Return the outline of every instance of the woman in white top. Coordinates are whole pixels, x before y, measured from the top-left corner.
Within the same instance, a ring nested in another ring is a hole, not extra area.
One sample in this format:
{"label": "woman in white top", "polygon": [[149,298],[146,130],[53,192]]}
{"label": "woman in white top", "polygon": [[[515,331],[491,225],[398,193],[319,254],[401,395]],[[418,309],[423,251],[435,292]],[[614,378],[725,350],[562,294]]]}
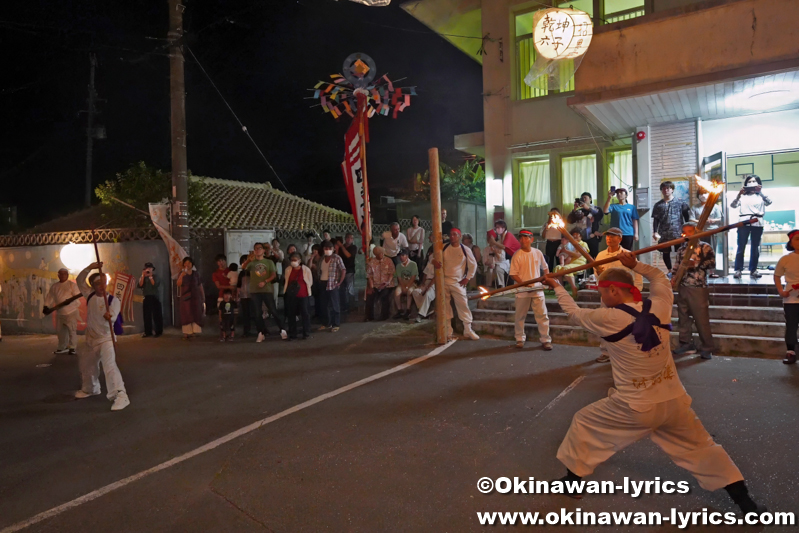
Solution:
{"label": "woman in white top", "polygon": [[759,257],[759,248],[763,230],[762,218],[765,214],[765,207],[771,205],[772,201],[762,193],[762,181],[757,175],[746,175],[743,186],[731,204],[731,208],[739,208],[739,221],[748,220],[756,216],[756,222],[737,229],[737,249],[734,268],[734,278],[740,279],[742,275],[745,251],[747,243],[751,235],[751,244],[749,266],[751,278],[760,278],[757,268]]}
{"label": "woman in white top", "polygon": [[422,271],[423,263],[423,250],[425,231],[419,224],[420,220],[418,216],[414,215],[411,219],[411,226],[406,230],[408,243],[409,243],[409,258],[417,264],[420,272]]}
{"label": "woman in white top", "polygon": [[555,270],[554,269],[557,264],[557,250],[561,243],[562,234],[560,232],[557,228],[549,227],[553,216],[556,215],[560,216],[560,210],[554,206],[548,214],[547,220],[543,226],[541,232],[541,236],[546,242],[545,254],[550,272]]}

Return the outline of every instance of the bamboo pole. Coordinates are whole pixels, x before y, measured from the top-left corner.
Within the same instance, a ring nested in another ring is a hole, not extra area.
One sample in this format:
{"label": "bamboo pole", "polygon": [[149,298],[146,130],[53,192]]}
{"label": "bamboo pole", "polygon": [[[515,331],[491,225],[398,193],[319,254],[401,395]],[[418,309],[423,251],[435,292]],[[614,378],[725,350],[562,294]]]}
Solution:
{"label": "bamboo pole", "polygon": [[[550,273],[544,276],[505,287],[506,288],[489,291],[483,287],[480,288],[481,293],[477,295],[470,297],[470,299],[486,299],[507,292],[511,290],[541,282],[547,277],[552,278],[561,277],[592,268],[610,263],[619,261],[618,256],[614,256],[600,260],[591,262],[584,265],[569,269],[565,269],[555,273]],[[685,237],[681,237],[676,239],[641,249],[630,253],[636,256],[674,246],[679,245],[691,239]],[[751,219],[704,232],[695,234],[693,238],[700,239],[708,236],[738,228],[756,222],[757,218]]]}
{"label": "bamboo pole", "polygon": [[[439,168],[439,156],[437,147],[428,150],[429,164],[432,230],[433,238],[433,252],[435,261],[443,265],[443,245],[441,211],[441,198]],[[447,341],[446,305],[451,305],[445,299],[443,266],[435,269],[435,283],[436,297],[434,301],[436,314],[436,342],[444,345]]]}
{"label": "bamboo pole", "polygon": [[[672,282],[675,287],[678,287],[687,269],[695,248],[700,241],[694,236],[689,242],[676,274],[673,278]],[[719,187],[719,191],[713,190],[708,190],[708,198],[696,226],[696,231],[701,232],[709,217],[723,189]]]}
{"label": "bamboo pole", "polygon": [[[96,234],[93,228],[92,230],[92,238],[95,251],[96,259],[98,266],[98,270],[100,277],[104,276],[102,269],[102,265],[100,260],[99,251]],[[110,328],[112,343],[115,356],[116,354],[116,339],[113,324],[109,317],[108,322]],[[107,295],[108,287],[106,284],[106,293],[103,298],[105,305],[106,313],[110,313]]]}

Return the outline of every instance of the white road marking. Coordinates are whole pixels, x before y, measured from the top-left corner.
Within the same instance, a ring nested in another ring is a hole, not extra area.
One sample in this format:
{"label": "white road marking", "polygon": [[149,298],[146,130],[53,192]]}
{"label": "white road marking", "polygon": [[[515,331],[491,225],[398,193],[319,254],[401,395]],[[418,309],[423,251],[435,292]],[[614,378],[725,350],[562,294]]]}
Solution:
{"label": "white road marking", "polygon": [[560,400],[580,383],[587,376],[582,375],[577,378],[556,397],[550,402],[540,411],[536,414],[534,418],[536,418],[546,411],[553,407]]}
{"label": "white road marking", "polygon": [[444,345],[438,347],[426,355],[419,357],[387,370],[355,382],[335,390],[321,395],[271,416],[258,421],[210,442],[200,447],[151,468],[118,481],[86,494],[75,499],[0,530],[0,533],[13,533],[58,515],[64,512],[82,505],[148,476],[166,469],[225,444],[275,421],[326,400],[408,368],[440,354],[457,341],[453,340]]}

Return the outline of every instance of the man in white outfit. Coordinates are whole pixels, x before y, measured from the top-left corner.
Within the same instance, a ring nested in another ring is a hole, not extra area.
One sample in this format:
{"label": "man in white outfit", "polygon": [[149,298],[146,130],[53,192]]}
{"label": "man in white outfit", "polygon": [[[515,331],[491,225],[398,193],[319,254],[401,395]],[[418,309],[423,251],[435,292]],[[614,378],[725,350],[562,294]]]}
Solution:
{"label": "man in white outfit", "polygon": [[443,265],[434,259],[430,259],[436,269],[444,268],[444,298],[447,320],[447,338],[454,339],[451,322],[453,315],[450,299],[454,302],[458,315],[464,326],[464,337],[473,340],[479,340],[479,336],[471,328],[473,317],[468,305],[466,286],[476,272],[477,264],[472,251],[460,243],[461,231],[457,228],[452,228],[449,235],[450,239],[449,243],[444,246],[443,255]]}
{"label": "man in white outfit", "polygon": [[[77,325],[79,314],[80,303],[77,299],[55,311],[57,315],[56,325],[58,344],[54,354],[61,354],[68,353],[75,356],[77,343]],[[80,296],[81,292],[74,281],[69,280],[69,272],[65,267],[58,270],[58,282],[51,285],[45,300],[45,306],[52,308],[75,296]]]}
{"label": "man in white outfit", "polygon": [[[86,286],[86,277],[90,271],[101,268],[102,263],[92,263],[78,275],[77,284],[87,301],[86,350],[79,355],[79,363],[82,380],[82,388],[75,392],[75,397],[81,399],[100,394],[99,367],[102,363],[107,389],[107,398],[113,401],[112,411],[122,410],[130,404],[122,377],[115,360],[115,353],[112,337],[111,324],[115,323],[121,307],[120,301],[106,293],[106,276],[96,273],[89,277],[93,291]],[[109,300],[107,309],[105,302]]]}
{"label": "man in white outfit", "polygon": [[[525,321],[530,308],[532,307],[539,333],[541,343],[544,350],[552,350],[551,338],[549,334],[549,321],[544,293],[540,290],[530,290],[522,292],[517,292],[515,298],[515,336],[517,348],[523,348],[526,340],[525,327]],[[530,230],[521,230],[519,233],[520,249],[512,256],[509,274],[516,284],[530,280],[549,273],[547,262],[542,252],[536,248],[532,248],[533,234]],[[530,287],[532,289],[541,288],[542,284],[537,284]]]}
{"label": "man in white outfit", "polygon": [[[599,291],[605,308],[581,309],[563,287],[553,278],[547,278],[546,284],[554,289],[561,307],[568,314],[569,322],[601,337],[607,342],[615,388],[611,388],[607,397],[591,404],[577,412],[556,456],[567,467],[567,475],[560,481],[578,481],[625,447],[648,436],[678,465],[693,474],[702,488],[711,491],[725,488],[744,513],[765,513],[765,507],[757,505],[749,496],[742,474],[722,447],[714,442],[690,406],[692,400],[685,390],[676,371],[670,347],[671,316],[674,296],[670,282],[660,269],[638,262],[633,254],[626,252],[618,255],[622,265],[649,280],[651,297],[644,301],[629,272],[619,268],[606,269],[599,277]],[[580,490],[567,489],[568,496],[582,498]]]}
{"label": "man in white outfit", "polygon": [[417,307],[418,311],[416,322],[422,322],[422,318],[427,318],[431,312],[430,308],[435,299],[435,276],[433,263],[429,261],[423,272],[425,277],[422,283],[412,291],[412,295]]}

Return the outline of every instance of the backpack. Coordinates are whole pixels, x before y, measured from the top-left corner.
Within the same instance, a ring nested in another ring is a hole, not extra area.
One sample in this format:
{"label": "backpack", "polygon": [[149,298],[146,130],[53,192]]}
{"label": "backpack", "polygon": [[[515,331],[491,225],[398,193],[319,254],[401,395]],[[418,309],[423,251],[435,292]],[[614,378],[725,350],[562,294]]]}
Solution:
{"label": "backpack", "polygon": [[[114,335],[122,335],[124,332],[123,327],[124,321],[122,317],[121,309],[113,325]],[[108,294],[108,304],[110,305],[113,300],[113,295]],[[93,292],[87,297],[87,303],[96,294]]]}

